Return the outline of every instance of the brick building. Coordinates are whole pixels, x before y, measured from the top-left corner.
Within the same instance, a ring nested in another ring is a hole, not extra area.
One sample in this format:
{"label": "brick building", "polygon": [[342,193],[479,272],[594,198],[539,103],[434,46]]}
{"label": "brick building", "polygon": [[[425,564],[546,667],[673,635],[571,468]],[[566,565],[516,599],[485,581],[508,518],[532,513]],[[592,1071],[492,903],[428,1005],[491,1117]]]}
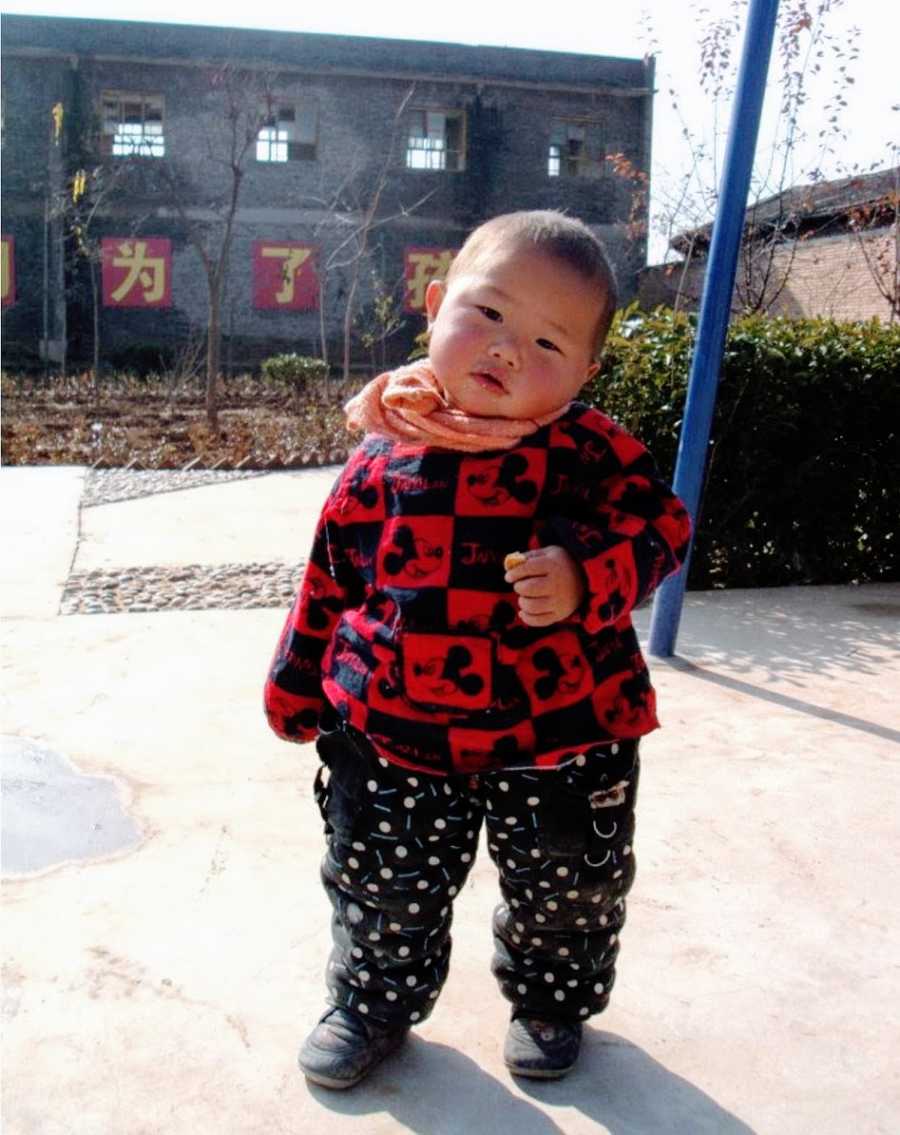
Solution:
{"label": "brick building", "polygon": [[[151,355],[201,334],[209,318],[205,270],[191,233],[215,253],[231,187],[230,146],[247,144],[222,303],[223,365],[246,366],[282,349],[319,355],[324,334],[331,362],[339,356],[348,298],[358,319],[352,345],[357,364],[402,360],[420,329],[423,283],[442,267],[472,227],[491,214],[521,208],[560,207],[584,218],[605,241],[626,298],[634,294],[647,246],[633,226],[634,188],[608,156],[622,153],[636,169],[649,170],[653,82],[652,61],[436,43],[44,17],[2,16],[4,337],[7,366],[49,359],[72,364],[90,359],[95,311],[105,360],[114,361],[145,348]],[[402,316],[401,326],[382,341],[388,312]],[[77,225],[88,257],[76,255]]]}
{"label": "brick building", "polygon": [[[845,321],[880,319],[887,322],[898,314],[898,244],[897,209],[900,198],[900,167],[795,188],[756,204],[746,215],[745,237],[738,264],[733,309],[742,310],[754,306],[770,315],[791,317],[822,316]],[[684,259],[678,263],[651,266],[640,273],[639,298],[643,307],[679,304],[689,310],[699,306],[711,233],[711,225],[677,236],[671,245]]]}

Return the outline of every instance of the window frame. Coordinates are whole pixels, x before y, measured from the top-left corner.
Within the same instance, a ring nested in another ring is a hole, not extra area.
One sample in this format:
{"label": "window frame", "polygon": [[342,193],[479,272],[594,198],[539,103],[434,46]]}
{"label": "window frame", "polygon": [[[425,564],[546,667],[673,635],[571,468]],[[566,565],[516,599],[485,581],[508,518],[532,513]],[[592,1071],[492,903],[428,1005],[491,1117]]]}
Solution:
{"label": "window frame", "polygon": [[[598,119],[573,116],[554,116],[551,121],[549,138],[546,151],[546,175],[551,178],[570,179],[575,178],[596,179],[604,175],[608,147],[598,139],[604,123]],[[582,149],[577,154],[571,150],[572,141],[581,141]],[[573,137],[571,132],[580,132],[581,138]],[[568,142],[569,152],[565,152]]]}
{"label": "window frame", "polygon": [[[318,160],[319,148],[319,105],[311,99],[279,98],[268,99],[261,110],[262,124],[258,130],[255,145],[255,161],[263,166],[282,166],[290,163]],[[311,141],[301,136],[303,125],[303,111],[308,111],[312,120]],[[282,122],[291,124],[282,127]]]}
{"label": "window frame", "polygon": [[[466,169],[467,147],[467,116],[464,108],[452,107],[419,106],[408,109],[406,117],[405,142],[403,163],[405,170],[416,173],[464,173]],[[444,116],[443,131],[438,145],[429,144],[431,139],[429,117]],[[447,124],[449,120],[458,123],[458,143],[451,149],[447,144],[448,137]],[[423,164],[411,164],[411,157],[415,154],[426,156]],[[420,132],[413,133],[415,117],[419,118]],[[412,145],[418,138],[423,144],[419,146]],[[452,155],[453,163],[448,165],[448,160]]]}
{"label": "window frame", "polygon": [[[122,159],[136,157],[158,160],[166,156],[166,127],[165,94],[145,91],[127,91],[119,89],[110,89],[101,91],[100,102],[100,150],[105,156]],[[139,122],[129,122],[135,115],[125,109],[130,105],[140,107]],[[108,112],[112,103],[118,103],[118,113],[112,117]],[[148,108],[158,112],[158,117],[148,116]],[[148,130],[148,126],[158,122],[159,130]],[[123,129],[130,125],[140,127],[133,131]]]}

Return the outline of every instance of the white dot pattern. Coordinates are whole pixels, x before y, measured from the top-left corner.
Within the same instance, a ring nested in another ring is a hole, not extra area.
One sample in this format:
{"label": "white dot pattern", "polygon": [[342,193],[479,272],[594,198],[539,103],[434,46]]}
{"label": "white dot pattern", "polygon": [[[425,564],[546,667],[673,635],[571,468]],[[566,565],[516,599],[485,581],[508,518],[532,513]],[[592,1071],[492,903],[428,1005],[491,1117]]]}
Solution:
{"label": "white dot pattern", "polygon": [[[361,815],[354,820],[354,838],[330,837],[325,871],[326,885],[349,943],[334,948],[326,975],[332,1000],[380,1021],[414,1023],[427,1018],[445,980],[449,955],[450,902],[462,887],[473,861],[483,816],[487,819],[489,851],[499,870],[504,901],[494,918],[499,953],[494,965],[503,993],[519,1008],[582,1019],[605,1008],[614,974],[619,932],[625,922],[625,898],[633,873],[631,796],[620,791],[634,747],[623,742],[618,760],[605,779],[598,775],[609,756],[578,755],[568,766],[555,770],[443,780],[429,775],[411,775],[379,760],[359,785]],[[584,782],[585,854],[567,828],[564,845],[555,845],[553,824],[577,811],[578,789]],[[554,813],[555,785],[564,781],[567,810]],[[614,805],[604,804],[606,788],[616,789]]]}

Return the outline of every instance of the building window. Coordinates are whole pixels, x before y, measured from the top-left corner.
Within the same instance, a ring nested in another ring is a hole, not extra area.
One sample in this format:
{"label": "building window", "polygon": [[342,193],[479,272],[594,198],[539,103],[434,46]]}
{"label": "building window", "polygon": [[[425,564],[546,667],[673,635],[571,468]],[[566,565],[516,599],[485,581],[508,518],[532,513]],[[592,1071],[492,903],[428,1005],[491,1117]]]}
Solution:
{"label": "building window", "polygon": [[411,112],[408,122],[406,157],[406,167],[410,169],[430,170],[462,171],[465,167],[465,119],[463,111],[448,111],[416,110]]}
{"label": "building window", "polygon": [[141,156],[158,158],[165,156],[164,119],[164,101],[162,96],[117,92],[104,92],[102,99],[102,125],[101,148],[103,153],[117,157]]}
{"label": "building window", "polygon": [[310,104],[298,104],[280,103],[273,106],[266,112],[265,121],[258,134],[256,146],[256,159],[261,162],[282,162],[302,160],[312,160],[316,158],[318,116],[316,107]]}
{"label": "building window", "polygon": [[603,170],[604,150],[595,137],[590,123],[573,121],[558,120],[553,123],[549,143],[547,172],[549,177],[599,177]]}

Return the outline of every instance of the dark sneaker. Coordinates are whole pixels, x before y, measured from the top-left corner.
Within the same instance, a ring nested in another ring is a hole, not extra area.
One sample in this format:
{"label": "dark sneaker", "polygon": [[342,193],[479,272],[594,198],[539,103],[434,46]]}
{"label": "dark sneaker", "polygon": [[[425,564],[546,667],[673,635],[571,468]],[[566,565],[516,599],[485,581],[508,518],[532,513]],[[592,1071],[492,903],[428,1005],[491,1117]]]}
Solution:
{"label": "dark sneaker", "polygon": [[299,1053],[298,1063],[307,1079],[325,1087],[339,1090],[349,1088],[359,1082],[382,1060],[401,1045],[408,1032],[406,1027],[388,1029],[366,1021],[353,1011],[340,1007],[327,1010],[305,1041]]}
{"label": "dark sneaker", "polygon": [[565,1076],[574,1066],[579,1055],[582,1033],[582,1023],[555,1019],[544,1019],[525,1016],[514,1016],[508,1029],[504,1049],[504,1061],[514,1075],[539,1079],[556,1079]]}

